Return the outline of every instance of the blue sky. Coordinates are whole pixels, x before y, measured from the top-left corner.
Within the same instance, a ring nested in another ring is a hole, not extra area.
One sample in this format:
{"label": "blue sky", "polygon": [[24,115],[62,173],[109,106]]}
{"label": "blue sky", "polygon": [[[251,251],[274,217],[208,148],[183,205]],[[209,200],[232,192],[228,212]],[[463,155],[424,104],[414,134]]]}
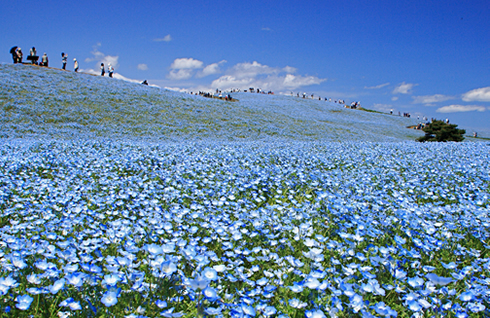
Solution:
{"label": "blue sky", "polygon": [[189,91],[257,87],[279,93],[297,92],[347,101],[360,101],[364,107],[384,111],[409,112],[413,117],[447,119],[470,132],[477,131],[482,136],[490,136],[490,6],[488,1],[418,1],[253,1],[123,1],[21,1],[0,1],[1,52],[0,62],[11,63],[10,47],[20,45],[26,57],[30,47],[36,46],[39,56],[46,52],[50,60],[50,66],[61,67],[61,52],[67,52],[69,59],[68,69],[73,69],[73,58],[77,58],[83,71],[97,71],[101,62],[114,64],[119,77],[141,81],[145,79],[159,86]]}

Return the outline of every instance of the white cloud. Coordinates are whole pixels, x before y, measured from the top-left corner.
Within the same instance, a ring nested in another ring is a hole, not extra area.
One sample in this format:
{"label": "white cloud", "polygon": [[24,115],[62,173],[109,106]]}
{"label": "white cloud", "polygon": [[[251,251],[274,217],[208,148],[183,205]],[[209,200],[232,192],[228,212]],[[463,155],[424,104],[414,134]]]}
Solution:
{"label": "white cloud", "polygon": [[297,72],[297,69],[293,67],[287,66],[285,67],[281,70],[287,73],[292,74]]}
{"label": "white cloud", "polygon": [[389,83],[379,84],[381,85],[366,87],[368,86],[363,87],[366,89],[379,89],[387,86],[391,84],[388,82]]}
{"label": "white cloud", "polygon": [[483,87],[485,88],[480,88],[472,90],[462,95],[463,102],[464,101],[473,101],[490,102],[490,87]]}
{"label": "white cloud", "polygon": [[436,94],[434,95],[415,96],[411,97],[414,99],[413,103],[416,104],[422,104],[431,105],[429,104],[450,100],[455,98],[452,96],[444,95],[440,94]]}
{"label": "white cloud", "polygon": [[166,35],[165,37],[161,38],[157,38],[152,41],[159,42],[169,42],[173,39],[172,38],[170,34]]}
{"label": "white cloud", "polygon": [[481,112],[483,112],[487,109],[485,107],[476,105],[451,105],[449,106],[445,106],[437,109],[436,112],[443,113],[466,112],[475,111]]}
{"label": "white cloud", "polygon": [[393,106],[389,104],[374,104],[373,107],[376,110],[384,112],[388,112],[393,111]]}
{"label": "white cloud", "polygon": [[200,72],[195,76],[200,78],[215,74],[221,73],[221,71],[219,65],[222,64],[226,63],[226,60],[223,60],[217,63],[213,63],[208,65]]}
{"label": "white cloud", "polygon": [[[283,68],[266,66],[255,61],[250,63],[250,62],[239,63],[226,70],[223,75],[218,78],[213,80],[209,85],[204,84],[197,87],[187,88],[186,91],[212,91],[219,89],[224,91],[234,89],[247,89],[250,87],[259,88],[265,91],[272,91],[279,92],[287,90],[290,91],[305,86],[319,84],[327,80],[313,76],[306,76],[291,74],[297,72],[296,68],[289,66]],[[175,80],[185,80],[194,77],[200,78],[216,74],[221,73],[220,65],[227,62],[225,60],[205,66],[203,62],[192,58],[182,58],[174,60],[170,68],[172,69],[167,76],[168,79]]]}
{"label": "white cloud", "polygon": [[277,68],[270,67],[266,65],[263,65],[255,61],[251,63],[247,62],[243,63],[239,63],[232,67],[229,71],[230,74],[237,77],[241,77],[245,78],[250,77],[255,77],[259,75],[268,74],[276,74],[282,71]]}
{"label": "white cloud", "polygon": [[92,62],[96,62],[93,69],[89,68],[90,69],[79,70],[87,73],[100,75],[100,64],[103,63],[106,69],[107,70],[109,63],[115,69],[117,69],[119,65],[118,61],[119,57],[120,56],[106,55],[98,50],[98,49],[101,45],[102,44],[98,43],[93,47],[93,49],[91,53],[93,56],[85,59],[85,62],[88,63]]}
{"label": "white cloud", "polygon": [[226,75],[214,80],[211,84],[210,91],[218,88],[221,90],[229,90],[237,88],[242,89],[247,89],[250,87],[259,88],[264,91],[272,91],[293,90],[300,87],[318,84],[327,80],[312,76],[297,76],[290,74],[279,76],[274,74],[263,77],[249,76],[242,76]]}
{"label": "white cloud", "polygon": [[262,30],[265,31],[271,31],[271,29],[267,27],[263,27]]}
{"label": "white cloud", "polygon": [[138,64],[137,68],[139,69],[137,70],[141,70],[145,71],[143,70],[148,70],[148,68],[147,64]]}
{"label": "white cloud", "polygon": [[397,101],[399,98],[400,97],[394,96],[390,99],[393,101]]}
{"label": "white cloud", "polygon": [[170,79],[177,80],[183,80],[191,78],[193,74],[193,70],[191,69],[180,69],[178,70],[171,70],[168,75],[167,77]]}
{"label": "white cloud", "polygon": [[202,68],[203,64],[203,62],[192,58],[177,58],[179,59],[175,59],[173,63],[171,64],[170,68],[174,70],[177,69],[195,69]]}
{"label": "white cloud", "polygon": [[413,87],[418,85],[419,84],[407,83],[404,82],[400,84],[393,90],[393,94],[411,94],[411,91]]}
{"label": "white cloud", "polygon": [[110,64],[115,68],[116,68],[120,65],[118,65],[118,60],[119,56],[116,56],[106,55],[98,50],[98,48],[102,45],[99,43],[93,47],[93,49],[92,53],[93,57],[84,59],[86,60],[84,61],[88,63],[91,62],[96,61],[99,67],[101,62],[105,64],[106,68],[108,64]]}

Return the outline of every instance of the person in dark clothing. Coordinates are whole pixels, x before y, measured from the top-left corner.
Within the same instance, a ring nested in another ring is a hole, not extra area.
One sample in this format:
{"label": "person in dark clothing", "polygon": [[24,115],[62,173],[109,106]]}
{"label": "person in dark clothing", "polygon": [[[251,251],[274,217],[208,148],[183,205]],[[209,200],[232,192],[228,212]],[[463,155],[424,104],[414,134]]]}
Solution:
{"label": "person in dark clothing", "polygon": [[104,76],[105,72],[104,63],[101,63],[101,76]]}
{"label": "person in dark clothing", "polygon": [[67,59],[68,55],[63,52],[61,53],[62,59],[62,69],[65,70],[66,70]]}
{"label": "person in dark clothing", "polygon": [[45,66],[48,67],[48,58],[46,53],[44,53],[42,57],[41,64],[41,66]]}
{"label": "person in dark clothing", "polygon": [[21,48],[17,48],[16,51],[16,58],[17,62],[15,63],[22,63],[23,54]]}

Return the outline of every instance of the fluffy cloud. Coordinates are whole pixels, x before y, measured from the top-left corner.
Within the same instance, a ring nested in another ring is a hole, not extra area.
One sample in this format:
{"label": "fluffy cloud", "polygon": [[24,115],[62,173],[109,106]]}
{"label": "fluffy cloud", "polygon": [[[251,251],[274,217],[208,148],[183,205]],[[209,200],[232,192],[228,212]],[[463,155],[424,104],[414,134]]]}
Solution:
{"label": "fluffy cloud", "polygon": [[389,104],[374,104],[373,107],[376,110],[384,112],[388,112],[393,111],[393,106]]}
{"label": "fluffy cloud", "polygon": [[465,101],[473,101],[490,102],[490,87],[485,87],[483,88],[475,89],[468,92],[462,95],[462,99]]}
{"label": "fluffy cloud", "polygon": [[366,87],[368,86],[363,87],[366,89],[379,89],[387,86],[391,84],[388,82],[389,83],[379,84],[381,85]]}
{"label": "fluffy cloud", "polygon": [[210,91],[217,87],[221,90],[242,89],[246,89],[249,87],[259,88],[265,91],[272,91],[293,90],[300,87],[319,84],[327,79],[322,79],[312,76],[296,76],[292,74],[288,74],[281,76],[273,74],[265,77],[249,76],[242,76],[226,75],[214,80],[211,84]]}
{"label": "fluffy cloud", "polygon": [[439,94],[435,94],[435,95],[415,96],[412,97],[414,101],[412,102],[415,104],[422,104],[431,105],[429,104],[450,100],[455,98],[452,96],[445,95]]}
{"label": "fluffy cloud", "polygon": [[466,112],[475,111],[481,112],[485,112],[486,108],[482,106],[472,105],[451,105],[449,106],[445,106],[437,109],[436,112],[443,113]]}
{"label": "fluffy cloud", "polygon": [[157,38],[152,41],[159,42],[169,42],[173,39],[172,38],[170,34],[166,35],[165,37],[161,38]]}
{"label": "fluffy cloud", "polygon": [[293,67],[287,66],[283,68],[282,71],[288,73],[292,74],[297,72],[297,69]]}
{"label": "fluffy cloud", "polygon": [[203,62],[192,58],[177,58],[179,59],[175,59],[173,63],[171,64],[170,68],[174,70],[187,69],[195,69],[202,68],[203,64]]}
{"label": "fluffy cloud", "polygon": [[266,65],[263,65],[255,61],[251,63],[247,62],[243,63],[239,63],[232,67],[232,68],[227,72],[236,77],[243,78],[257,77],[255,76],[266,74],[276,74],[282,71],[281,69],[270,67]]}
{"label": "fluffy cloud", "polygon": [[181,69],[177,70],[171,70],[167,77],[170,79],[175,80],[183,80],[191,78],[193,75],[193,70],[191,69]]}
{"label": "fluffy cloud", "polygon": [[102,45],[99,43],[93,47],[93,49],[91,53],[93,57],[84,59],[86,60],[84,61],[88,63],[96,61],[96,66],[97,70],[99,65],[100,67],[100,63],[105,63],[103,64],[107,67],[110,63],[115,69],[119,66],[118,64],[118,60],[119,56],[106,55],[98,50],[98,48]]}
{"label": "fluffy cloud", "polygon": [[226,60],[223,60],[217,63],[213,63],[208,65],[200,72],[196,75],[196,76],[200,78],[215,74],[221,73],[220,66],[220,64],[226,63]]}
{"label": "fluffy cloud", "polygon": [[148,70],[148,68],[147,64],[138,64],[137,68],[139,69],[137,70]]}
{"label": "fluffy cloud", "polygon": [[393,90],[393,94],[411,94],[411,89],[419,84],[407,83],[404,82],[400,84]]}
{"label": "fluffy cloud", "polygon": [[[255,61],[250,63],[250,62],[239,63],[226,70],[223,75],[218,78],[213,80],[210,85],[201,85],[188,90],[195,91],[212,91],[219,89],[224,91],[234,89],[247,89],[250,87],[259,88],[265,91],[276,91],[293,90],[300,87],[318,84],[327,80],[313,76],[303,76],[294,74],[297,70],[293,67],[287,66],[283,68],[271,67]],[[193,77],[200,78],[215,74],[222,73],[220,65],[227,62],[225,60],[205,66],[203,62],[192,58],[180,58],[175,60],[170,67],[170,71],[166,78],[173,80],[185,80]]]}

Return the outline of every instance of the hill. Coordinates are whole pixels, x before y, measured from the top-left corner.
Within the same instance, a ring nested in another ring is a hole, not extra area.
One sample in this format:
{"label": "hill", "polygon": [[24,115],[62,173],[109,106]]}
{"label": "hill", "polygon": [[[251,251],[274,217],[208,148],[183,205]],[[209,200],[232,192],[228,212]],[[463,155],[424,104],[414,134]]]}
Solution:
{"label": "hill", "polygon": [[0,116],[1,136],[13,138],[43,136],[54,138],[105,137],[179,141],[185,139],[253,140],[270,138],[291,140],[362,141],[390,141],[413,140],[422,133],[405,128],[415,122],[411,119],[383,114],[347,109],[338,104],[289,96],[242,93],[232,94],[238,102],[229,102],[160,89],[114,79],[27,65],[0,64]]}

